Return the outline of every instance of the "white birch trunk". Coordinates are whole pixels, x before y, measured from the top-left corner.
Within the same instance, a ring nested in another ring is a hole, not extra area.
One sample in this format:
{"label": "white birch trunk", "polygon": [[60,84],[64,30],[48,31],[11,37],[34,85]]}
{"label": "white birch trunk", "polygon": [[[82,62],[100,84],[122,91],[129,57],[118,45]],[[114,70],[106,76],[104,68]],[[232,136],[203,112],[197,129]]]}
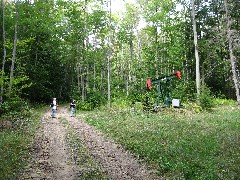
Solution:
{"label": "white birch trunk", "polygon": [[158,64],[158,39],[157,41],[158,37],[157,27],[156,27],[155,42],[155,65],[156,75],[156,79],[160,78],[159,77]]}
{"label": "white birch trunk", "polygon": [[[87,68],[86,71],[88,71],[86,72],[86,83],[85,84],[86,84],[86,91],[88,91],[89,88],[89,64],[87,64]],[[87,93],[87,92],[86,92]]]}
{"label": "white birch trunk", "polygon": [[200,90],[200,70],[199,59],[198,48],[197,33],[196,26],[195,11],[195,0],[191,0],[192,10],[192,15],[193,27],[194,39],[195,51],[196,67],[196,83],[197,97],[197,101],[199,104]]}
{"label": "white birch trunk", "polygon": [[93,88],[95,91],[96,87],[96,34],[94,34],[94,64],[93,68],[94,72],[94,83]]}
{"label": "white birch trunk", "polygon": [[224,0],[224,5],[226,14],[227,26],[227,39],[229,48],[230,60],[231,64],[232,76],[235,88],[237,101],[238,101],[238,106],[240,110],[240,85],[237,72],[236,58],[234,54],[233,34],[233,31],[231,29],[231,23],[232,25],[231,19],[229,13],[228,4],[227,0]]}
{"label": "white birch trunk", "polygon": [[12,92],[12,87],[14,75],[14,70],[16,58],[16,54],[17,40],[17,36],[18,20],[18,15],[17,6],[16,9],[16,16],[15,14],[16,18],[15,26],[14,29],[15,27],[14,36],[14,44],[12,56],[12,61],[10,73],[10,77],[9,90],[9,94],[13,93]]}
{"label": "white birch trunk", "polygon": [[77,82],[78,92],[80,93],[81,92],[81,88],[80,75],[80,69],[79,54],[79,46],[77,42],[76,47],[76,66],[77,78]]}
{"label": "white birch trunk", "polygon": [[82,103],[84,103],[85,99],[85,87],[84,76],[85,70],[84,72],[84,68],[83,65],[80,69],[81,75],[81,80],[82,94]]}
{"label": "white birch trunk", "polygon": [[[156,24],[155,31],[155,65],[156,75],[156,79],[160,78],[159,77],[159,72],[158,67],[159,69],[158,64],[158,29]],[[158,10],[157,6],[156,5],[156,15]]]}
{"label": "white birch trunk", "polygon": [[110,61],[111,53],[109,48],[108,55],[108,108],[112,107],[111,106],[111,88],[110,83],[111,83],[110,79],[111,75],[111,62]]}
{"label": "white birch trunk", "polygon": [[81,92],[81,88],[80,75],[80,66],[78,62],[76,66],[77,76],[77,82],[78,92],[80,93]]}
{"label": "white birch trunk", "polygon": [[127,58],[127,60],[125,61],[127,61],[125,66],[126,72],[124,76],[125,76],[126,84],[125,83],[126,87],[126,94],[128,97],[129,93],[129,71],[130,67],[129,63],[130,65],[129,58]]}
{"label": "white birch trunk", "polygon": [[84,25],[83,32],[82,47],[83,45],[82,50],[82,56],[81,71],[80,69],[81,75],[81,79],[82,95],[82,103],[84,103],[85,99],[85,83],[84,79],[85,69],[84,70],[85,66],[85,60],[86,54],[85,47],[86,49],[86,44],[85,44],[87,39],[86,38],[86,29],[87,31],[86,26],[87,25],[86,22],[87,24],[86,18],[87,4],[87,0],[85,0],[84,3]]}
{"label": "white birch trunk", "polygon": [[[110,110],[111,104],[111,88],[110,83],[111,83],[110,79],[111,75],[111,63],[110,65],[111,51],[110,47],[111,37],[110,38],[111,34],[110,32],[109,41],[108,53],[107,57],[108,63],[107,61],[108,65],[107,63],[108,69],[108,107]],[[111,21],[111,0],[110,1],[110,23]]]}

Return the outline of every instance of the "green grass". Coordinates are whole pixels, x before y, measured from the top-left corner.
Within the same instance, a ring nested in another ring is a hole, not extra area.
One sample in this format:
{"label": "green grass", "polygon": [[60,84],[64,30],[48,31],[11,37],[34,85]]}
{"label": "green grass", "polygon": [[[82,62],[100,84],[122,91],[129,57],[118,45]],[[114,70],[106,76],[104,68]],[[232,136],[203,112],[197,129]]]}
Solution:
{"label": "green grass", "polygon": [[88,123],[95,126],[108,135],[112,137],[126,148],[142,159],[144,159],[152,165],[157,170],[159,175],[169,178],[198,179],[236,179],[240,177],[240,111],[227,107],[215,109],[213,112],[189,113],[184,113],[168,110],[163,111],[157,114],[134,113],[127,111],[94,112],[89,114],[85,120]]}
{"label": "green grass", "polygon": [[26,164],[28,160],[29,156],[30,146],[34,136],[36,130],[39,126],[39,120],[44,110],[42,109],[38,109],[38,112],[34,112],[32,115],[27,118],[18,119],[14,120],[14,127],[13,127],[9,129],[4,129],[0,130],[0,179],[5,179],[3,180],[12,179],[17,179],[17,177],[21,172]]}

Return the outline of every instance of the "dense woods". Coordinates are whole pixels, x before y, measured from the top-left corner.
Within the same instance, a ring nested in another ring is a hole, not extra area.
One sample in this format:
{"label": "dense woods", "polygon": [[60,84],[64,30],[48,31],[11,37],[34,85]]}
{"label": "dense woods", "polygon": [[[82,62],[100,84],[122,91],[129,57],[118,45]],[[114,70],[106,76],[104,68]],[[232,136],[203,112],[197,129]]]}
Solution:
{"label": "dense woods", "polygon": [[98,106],[111,103],[118,100],[143,101],[146,90],[146,78],[156,79],[162,76],[171,74],[178,70],[181,72],[182,78],[178,81],[173,82],[173,96],[183,101],[196,101],[204,95],[232,99],[240,101],[240,81],[239,62],[240,48],[239,44],[240,32],[240,2],[235,0],[136,0],[135,4],[125,2],[125,11],[119,13],[112,11],[113,0],[81,0],[77,1],[51,0],[17,0],[13,1],[1,0],[1,45],[0,49],[1,59],[1,77],[0,82],[1,86],[0,99],[1,113],[9,110],[10,106],[17,106],[16,102],[49,103],[53,96],[63,102],[75,98],[83,109],[93,109]]}
{"label": "dense woods", "polygon": [[[161,179],[239,179],[240,174],[240,122],[240,70],[240,0],[1,0],[0,13],[0,58],[0,179],[69,179],[76,176],[80,179],[120,179],[139,179],[139,175],[132,166],[136,166],[134,162],[117,153],[128,154],[136,161],[140,160],[152,173]],[[77,109],[75,118],[70,112],[69,104],[72,100],[76,100]],[[55,97],[57,100],[52,112],[58,112],[52,117],[50,104]],[[179,108],[161,108],[180,101]],[[124,9],[116,11],[116,2],[124,4]],[[66,178],[61,176],[68,170]]]}

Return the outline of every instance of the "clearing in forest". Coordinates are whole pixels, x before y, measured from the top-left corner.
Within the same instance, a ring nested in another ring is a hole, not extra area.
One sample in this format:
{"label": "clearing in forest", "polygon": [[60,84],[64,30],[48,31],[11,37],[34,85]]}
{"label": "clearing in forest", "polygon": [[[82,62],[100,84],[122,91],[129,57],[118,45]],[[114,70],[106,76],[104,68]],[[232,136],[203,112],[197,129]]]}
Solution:
{"label": "clearing in forest", "polygon": [[[81,121],[81,118],[70,117],[67,107],[60,107],[57,114],[57,118],[51,118],[50,112],[45,113],[41,120],[42,126],[37,133],[33,144],[32,153],[32,158],[23,175],[23,179],[87,179],[95,178],[106,179],[157,179],[145,164],[138,161],[128,152],[123,149],[121,145],[117,144],[112,140],[106,137],[91,126]],[[95,161],[93,163],[89,163],[91,161]],[[73,135],[70,138],[69,134]]]}

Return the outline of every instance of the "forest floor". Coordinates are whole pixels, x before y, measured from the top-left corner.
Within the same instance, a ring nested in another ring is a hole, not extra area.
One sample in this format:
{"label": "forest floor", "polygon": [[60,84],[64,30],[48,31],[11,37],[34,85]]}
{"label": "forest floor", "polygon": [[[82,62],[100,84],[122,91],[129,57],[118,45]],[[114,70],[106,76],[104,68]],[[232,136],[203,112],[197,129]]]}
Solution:
{"label": "forest floor", "polygon": [[[85,116],[79,115],[76,117],[70,117],[68,107],[58,107],[57,118],[52,118],[50,115],[50,111],[46,112],[41,119],[42,126],[38,131],[35,137],[32,147],[31,159],[22,176],[20,179],[55,179],[59,180],[90,179],[154,179],[160,179],[153,176],[153,172],[145,163],[138,160],[127,151],[123,149],[121,145],[117,144],[112,140],[105,136],[94,128],[81,120]],[[74,148],[68,140],[69,130],[74,133],[76,141],[74,142],[81,143],[89,155],[98,165],[98,171],[101,171],[101,176],[97,177],[95,172],[94,178],[90,176],[84,176],[84,173],[92,171],[96,171],[96,167],[86,166],[84,163],[88,157],[84,154],[79,153],[78,148]]]}

